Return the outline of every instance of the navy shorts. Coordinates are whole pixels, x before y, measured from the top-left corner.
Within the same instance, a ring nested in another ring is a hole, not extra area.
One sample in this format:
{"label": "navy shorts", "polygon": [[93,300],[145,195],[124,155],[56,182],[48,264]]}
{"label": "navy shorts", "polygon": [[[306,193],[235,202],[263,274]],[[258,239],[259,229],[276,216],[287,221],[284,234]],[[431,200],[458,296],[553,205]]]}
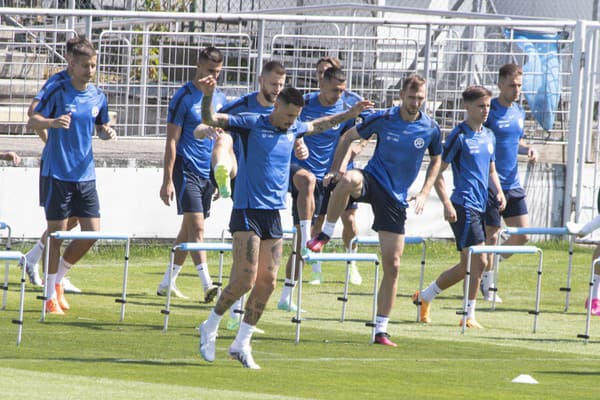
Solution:
{"label": "navy shorts", "polygon": [[278,239],[283,237],[283,232],[279,210],[247,209],[232,209],[229,226],[231,234],[240,231],[251,231],[257,234],[262,240],[271,239]]}
{"label": "navy shorts", "polygon": [[367,172],[358,169],[363,175],[363,184],[361,196],[354,200],[358,202],[369,203],[374,213],[374,221],[372,227],[375,232],[384,231],[405,235],[406,209],[399,204],[396,200],[389,195],[375,178]]}
{"label": "navy shorts", "polygon": [[[293,183],[293,177],[300,169],[305,169],[297,164],[292,164],[290,170],[290,186],[292,197],[292,211],[293,221],[294,225],[299,225],[300,219],[298,212],[297,204],[297,200],[299,192]],[[314,222],[314,218],[319,215],[320,210],[323,208],[323,204],[326,193],[326,188],[323,187],[322,181],[317,180],[313,194],[314,201],[315,205],[315,211],[312,219]],[[327,207],[325,203],[325,211]]]}
{"label": "navy shorts", "polygon": [[183,159],[177,155],[174,165],[173,174],[173,181],[176,193],[177,205],[178,214],[189,213],[203,213],[205,218],[209,218],[210,212],[211,204],[215,186],[210,179],[206,179],[201,177],[194,172],[185,169]]}
{"label": "navy shorts", "polygon": [[485,224],[490,226],[499,227],[501,226],[501,217],[507,218],[524,215],[528,215],[528,211],[525,196],[525,192],[522,188],[506,190],[503,191],[506,199],[506,208],[501,212],[499,211],[498,204],[496,197],[497,192],[495,187],[488,187],[488,197],[485,215]]}
{"label": "navy shorts", "polygon": [[63,220],[72,216],[84,218],[100,218],[99,201],[96,186],[96,181],[72,182],[63,181],[48,177],[46,190],[47,189],[44,207],[47,221],[54,221]]}
{"label": "navy shorts", "polygon": [[[336,184],[330,184],[325,190],[325,195],[321,205],[321,209],[317,211],[317,215],[326,215],[329,201],[331,196],[332,191],[335,189]],[[345,210],[354,210],[358,208],[358,203],[351,197],[349,197],[348,203]]]}
{"label": "navy shorts", "polygon": [[471,246],[481,244],[485,242],[485,234],[484,213],[467,208],[453,203],[457,216],[457,221],[450,224],[456,240],[456,248],[460,251]]}

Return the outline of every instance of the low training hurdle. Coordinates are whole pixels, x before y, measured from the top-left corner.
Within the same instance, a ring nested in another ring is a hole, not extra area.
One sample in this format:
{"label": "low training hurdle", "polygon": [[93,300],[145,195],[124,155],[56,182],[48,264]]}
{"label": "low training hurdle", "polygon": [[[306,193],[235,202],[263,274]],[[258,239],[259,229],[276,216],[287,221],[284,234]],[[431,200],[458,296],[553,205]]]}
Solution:
{"label": "low training hurdle", "polygon": [[600,265],[600,258],[596,258],[598,259],[593,260],[591,265],[590,272],[590,276],[588,296],[588,304],[586,312],[586,321],[585,334],[578,334],[577,337],[585,339],[586,343],[589,340],[591,312],[592,304],[592,291],[594,283],[594,272],[596,265]]}
{"label": "low training hurdle", "polygon": [[[56,231],[47,236],[45,247],[45,265],[48,266],[49,262],[50,240],[53,238],[57,240],[114,240],[125,241],[124,267],[122,291],[122,297],[115,299],[115,302],[121,304],[120,315],[120,321],[124,321],[126,298],[128,268],[130,248],[130,238],[129,234],[108,232],[90,231],[73,232],[71,231]],[[43,295],[36,298],[42,300],[42,307],[41,322],[45,322],[46,311],[45,302],[48,300],[47,285],[45,285]],[[46,266],[44,274],[44,282],[47,282],[48,274],[48,269]]]}
{"label": "low training hurdle", "polygon": [[[374,343],[375,333],[375,321],[377,309],[378,286],[379,276],[379,260],[376,254],[364,253],[310,253],[302,257],[301,269],[299,267],[297,301],[297,307],[296,316],[291,319],[291,322],[296,324],[296,336],[295,343],[298,344],[300,340],[300,324],[302,320],[300,318],[302,298],[302,274],[303,264],[307,262],[315,262],[319,261],[323,262],[342,261],[349,262],[354,261],[363,262],[374,262],[375,274],[373,290],[373,295],[372,316],[371,321],[366,323],[366,326],[372,327],[371,338],[371,343]],[[346,302],[343,302],[343,307],[345,307]]]}
{"label": "low training hurdle", "polygon": [[[507,235],[548,235],[557,236],[570,235],[566,227],[508,227],[501,231]],[[567,312],[568,310],[570,300],[572,268],[573,248],[574,248],[572,236],[569,241],[568,256],[568,262],[566,286],[558,289],[558,290],[566,292],[565,305],[564,311]],[[493,297],[491,310],[495,311],[497,286],[498,267],[499,261],[497,255],[494,259],[494,268],[493,273],[494,279],[494,286],[488,290],[493,291]],[[499,234],[498,241],[501,239]]]}
{"label": "low training hurdle", "polygon": [[[6,259],[5,264],[4,285],[2,286],[3,292],[2,305],[0,309],[2,310],[6,309],[8,287],[9,269],[9,259]],[[11,251],[11,242],[12,232],[11,228],[7,223],[0,221],[0,230],[6,230],[7,232],[5,251]]]}
{"label": "low training hurdle", "polygon": [[171,299],[172,279],[172,275],[175,253],[178,250],[187,252],[192,251],[219,251],[219,272],[218,281],[214,284],[220,287],[222,286],[223,263],[224,259],[224,251],[232,252],[232,244],[223,242],[188,242],[186,243],[180,243],[172,247],[171,252],[168,276],[169,285],[167,291],[165,307],[161,312],[164,316],[163,328],[163,332],[167,332],[170,313],[171,313],[170,307]]}
{"label": "low training hurdle", "polygon": [[537,318],[539,314],[539,306],[541,290],[541,283],[543,256],[542,250],[534,246],[498,246],[482,245],[480,246],[473,246],[469,247],[464,289],[463,306],[462,311],[457,311],[457,315],[462,315],[462,333],[464,334],[466,326],[467,314],[467,305],[469,294],[471,265],[472,254],[479,254],[487,253],[498,254],[538,254],[539,260],[538,262],[536,296],[535,303],[535,311],[529,311],[529,314],[534,314],[533,333],[536,333],[537,325]]}
{"label": "low training hurdle", "polygon": [[[421,237],[414,237],[408,236],[404,238],[404,244],[420,244],[422,248],[421,268],[419,286],[419,295],[422,291],[424,280],[424,275],[426,260],[426,241]],[[354,248],[354,244],[371,245],[379,245],[379,239],[375,236],[357,236],[351,240],[350,248]],[[347,262],[344,298],[338,298],[338,300],[343,301],[344,305],[342,311],[342,323],[345,316],[345,303],[347,300],[347,293],[349,280],[350,262]],[[416,321],[419,322],[421,301],[420,298],[414,303],[417,307]]]}
{"label": "low training hurdle", "polygon": [[[7,268],[8,268],[9,261],[18,261],[23,267],[21,270],[20,291],[19,314],[17,319],[11,322],[18,325],[17,340],[16,344],[20,346],[22,335],[23,315],[26,277],[25,279],[26,270],[24,266],[26,265],[25,256],[21,252],[15,251],[0,251],[0,260],[5,260]],[[8,290],[8,280],[5,276],[5,282],[3,287],[4,293],[3,305],[2,310],[5,309],[6,294]]]}

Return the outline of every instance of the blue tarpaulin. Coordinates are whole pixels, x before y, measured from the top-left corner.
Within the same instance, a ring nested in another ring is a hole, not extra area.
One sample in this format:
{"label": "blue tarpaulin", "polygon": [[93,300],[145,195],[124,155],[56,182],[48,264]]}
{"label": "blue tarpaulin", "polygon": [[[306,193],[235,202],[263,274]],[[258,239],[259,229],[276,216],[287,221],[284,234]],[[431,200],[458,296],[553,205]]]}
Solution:
{"label": "blue tarpaulin", "polygon": [[[561,92],[560,65],[558,42],[562,37],[562,33],[544,33],[513,30],[512,37],[518,46],[527,56],[526,61],[523,66],[523,85],[522,89],[528,104],[535,118],[545,131],[549,131],[553,126]],[[507,29],[504,34],[510,39],[511,31]]]}

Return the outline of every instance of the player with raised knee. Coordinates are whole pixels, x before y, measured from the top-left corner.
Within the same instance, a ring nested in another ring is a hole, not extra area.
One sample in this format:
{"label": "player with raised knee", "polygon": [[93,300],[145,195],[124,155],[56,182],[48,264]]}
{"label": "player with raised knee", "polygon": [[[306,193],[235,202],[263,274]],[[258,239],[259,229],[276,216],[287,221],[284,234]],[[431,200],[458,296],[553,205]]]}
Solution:
{"label": "player with raised knee", "polygon": [[[375,331],[375,343],[395,347],[388,333],[388,323],[396,297],[400,262],[404,247],[406,212],[409,201],[414,201],[416,214],[421,213],[438,173],[442,148],[440,129],[436,122],[420,110],[426,98],[426,80],[414,73],[403,80],[400,93],[401,105],[374,113],[344,135],[336,151],[330,174],[325,179],[338,180],[329,202],[326,219],[322,232],[311,239],[307,245],[310,250],[320,252],[333,234],[337,220],[342,213],[350,197],[354,200],[371,204],[374,216],[373,230],[378,233],[384,274],[379,290]],[[378,143],[372,156],[364,170],[353,169],[341,174],[343,156],[352,142],[357,139],[368,139],[373,134],[377,135]],[[426,151],[430,158],[424,183],[419,193],[409,197],[407,192],[419,173]]]}
{"label": "player with raised knee", "polygon": [[[496,142],[495,153],[497,173],[506,199],[506,208],[500,212],[496,198],[496,190],[493,184],[488,187],[488,201],[485,214],[486,240],[486,245],[496,245],[501,228],[503,219],[506,226],[522,228],[529,226],[529,220],[525,192],[519,180],[518,169],[518,154],[527,155],[529,162],[534,163],[537,159],[537,151],[526,143],[524,137],[524,128],[525,112],[517,102],[521,94],[522,80],[522,68],[514,64],[506,64],[500,68],[498,79],[499,96],[491,100],[491,106],[487,121],[483,124],[493,132]],[[494,288],[493,263],[493,255],[489,254],[487,266],[482,276],[480,287],[484,300],[492,301]],[[528,242],[527,235],[511,235],[502,245],[522,245]],[[511,254],[502,254],[500,259],[509,258]],[[496,302],[502,302],[500,298],[496,293]]]}
{"label": "player with raised knee", "polygon": [[304,103],[301,93],[293,88],[284,88],[277,98],[273,111],[269,115],[251,114],[233,115],[214,113],[210,103],[217,83],[212,76],[201,80],[204,94],[202,105],[202,116],[205,123],[240,135],[241,149],[233,201],[234,203],[229,227],[233,237],[233,264],[229,283],[223,290],[207,320],[200,325],[200,355],[207,361],[212,362],[215,358],[217,332],[221,318],[236,300],[250,290],[244,313],[244,319],[228,352],[231,358],[238,360],[245,368],[259,369],[260,367],[254,360],[250,343],[255,328],[275,287],[277,272],[281,262],[283,235],[279,211],[285,208],[291,157],[296,137],[324,131],[339,123],[356,117],[371,102],[361,102],[346,112],[309,122],[297,121]]}
{"label": "player with raised knee", "polygon": [[[341,138],[356,122],[349,120],[319,135],[309,136],[303,139],[304,143],[309,149],[309,158],[302,160],[292,157],[290,176],[292,196],[292,213],[295,227],[298,233],[297,254],[306,255],[306,242],[311,238],[311,230],[312,222],[326,213],[329,188],[323,184],[323,179],[330,169],[336,147]],[[304,95],[305,104],[300,115],[300,121],[310,121],[324,116],[337,114],[352,107],[343,101],[342,96],[346,87],[346,77],[342,70],[336,67],[329,67],[325,72],[319,83],[320,91]],[[284,286],[277,307],[281,310],[294,312],[298,308],[291,300],[292,290],[296,283],[296,279],[292,280],[292,256],[289,256],[286,266],[286,276]],[[302,262],[297,256],[294,276],[298,277],[298,270]],[[321,282],[321,274],[319,270],[317,281],[311,280],[313,284]],[[321,226],[315,225],[318,233]],[[352,202],[351,207],[356,208],[356,204]]]}
{"label": "player with raised knee", "polygon": [[[420,302],[420,322],[430,323],[430,305],[434,298],[444,290],[465,279],[469,250],[470,246],[485,244],[485,225],[484,216],[488,195],[488,185],[492,185],[496,188],[498,207],[501,212],[505,207],[506,201],[495,168],[494,158],[495,140],[493,133],[483,125],[489,114],[491,98],[491,92],[482,86],[471,86],[462,93],[464,105],[467,115],[466,119],[456,126],[445,141],[440,170],[435,185],[436,191],[444,207],[444,217],[449,222],[455,237],[457,249],[460,253],[460,262],[444,272],[421,293],[417,291],[413,296],[414,303]],[[471,262],[470,283],[468,297],[466,326],[470,328],[482,328],[475,318],[476,299],[480,280],[487,263],[488,254],[473,254]],[[451,164],[454,183],[452,195],[448,198],[443,172]]]}
{"label": "player with raised knee", "polygon": [[[276,99],[283,88],[285,83],[286,71],[283,65],[277,61],[270,61],[264,64],[259,77],[259,90],[245,95],[224,105],[219,112],[232,115],[244,113],[270,114],[273,110]],[[237,160],[241,150],[241,142],[237,133],[219,135],[216,139],[212,157],[215,173],[219,170],[226,170],[227,179],[219,184],[219,177],[216,178],[221,196],[232,194],[235,189],[235,178],[238,166]],[[240,319],[237,313],[243,311],[240,298],[230,309],[230,317],[227,323],[227,329],[236,331],[239,327]],[[297,139],[295,147],[296,156],[306,158],[306,147]],[[202,127],[197,131],[199,136],[203,136]]]}
{"label": "player with raised knee", "polygon": [[[209,217],[212,199],[215,187],[211,177],[211,161],[214,141],[207,139],[197,140],[194,132],[202,122],[200,107],[203,96],[199,81],[207,76],[219,77],[223,64],[223,54],[213,46],[202,49],[198,57],[194,79],[181,87],[175,94],[169,104],[167,123],[167,136],[165,148],[163,181],[160,191],[160,199],[169,207],[175,197],[178,215],[184,215],[175,243],[200,242],[204,241],[204,229],[205,219]],[[214,285],[209,272],[207,255],[205,251],[191,251],[190,255],[194,263],[204,291],[203,301],[208,303],[213,301],[218,291],[218,286]],[[169,283],[169,264],[157,289],[157,295],[166,296],[170,282],[172,292],[176,297],[187,298],[177,287],[176,281],[187,256],[187,252],[176,250]],[[219,110],[226,101],[226,96],[218,90],[213,97],[214,107]],[[204,126],[202,128],[212,131],[212,127]]]}
{"label": "player with raised knee", "polygon": [[[42,175],[48,177],[45,190],[46,196],[44,205],[49,233],[66,230],[69,217],[77,217],[83,231],[98,231],[100,227],[100,208],[96,187],[94,161],[92,149],[92,139],[94,128],[101,139],[108,140],[116,138],[116,132],[109,125],[108,109],[106,95],[91,83],[96,71],[96,51],[88,41],[74,45],[69,63],[71,78],[51,85],[47,88],[29,120],[29,125],[35,129],[48,130],[48,137]],[[75,240],[68,245],[63,254],[63,262],[59,262],[60,256],[61,240],[51,239],[49,252],[48,279],[45,283],[45,306],[48,313],[61,315],[70,308],[64,296],[63,278],[71,267],[76,262],[89,250],[96,240]]]}

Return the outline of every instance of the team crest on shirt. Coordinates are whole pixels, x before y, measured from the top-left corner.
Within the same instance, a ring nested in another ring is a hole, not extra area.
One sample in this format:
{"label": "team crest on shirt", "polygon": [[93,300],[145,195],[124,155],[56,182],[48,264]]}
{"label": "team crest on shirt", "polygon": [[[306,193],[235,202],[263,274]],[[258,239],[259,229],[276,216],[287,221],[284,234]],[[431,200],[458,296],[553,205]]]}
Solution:
{"label": "team crest on shirt", "polygon": [[339,123],[335,125],[330,129],[334,130],[338,130],[339,129],[341,125]]}
{"label": "team crest on shirt", "polygon": [[420,138],[416,138],[413,143],[416,149],[420,149],[424,147],[425,143],[424,139],[419,137]]}
{"label": "team crest on shirt", "polygon": [[487,149],[488,147],[488,151],[491,155],[494,151],[494,148],[492,143],[488,143]]}
{"label": "team crest on shirt", "polygon": [[524,125],[524,122],[522,118],[519,118],[518,121],[518,125],[520,129],[523,129]]}
{"label": "team crest on shirt", "polygon": [[99,109],[98,106],[93,106],[91,112],[91,113],[93,117],[97,117],[99,113]]}

